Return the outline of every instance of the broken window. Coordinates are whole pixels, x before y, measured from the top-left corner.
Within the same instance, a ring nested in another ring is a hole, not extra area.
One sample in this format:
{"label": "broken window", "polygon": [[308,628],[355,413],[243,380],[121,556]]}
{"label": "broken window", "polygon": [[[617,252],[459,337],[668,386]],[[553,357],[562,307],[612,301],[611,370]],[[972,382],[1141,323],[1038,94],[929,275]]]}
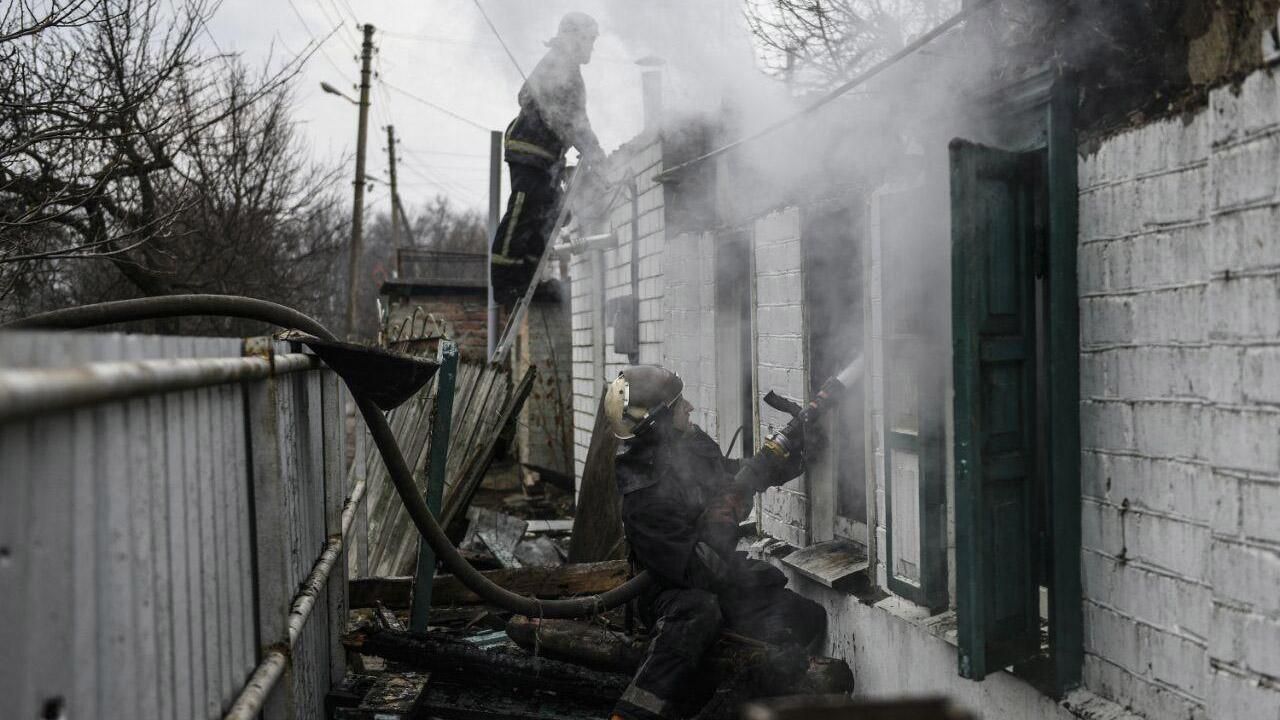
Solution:
{"label": "broken window", "polygon": [[[865,296],[863,289],[864,268],[860,244],[855,233],[859,220],[848,206],[808,208],[804,215],[801,236],[803,247],[803,300],[805,311],[805,329],[809,366],[809,392],[812,397],[827,379],[835,375],[864,350]],[[858,542],[865,547],[868,543],[864,382],[857,382],[823,424],[830,441],[824,446],[822,459],[809,470],[815,481],[832,484],[835,513],[830,534]]]}
{"label": "broken window", "polygon": [[883,362],[883,415],[880,428],[883,445],[885,574],[889,591],[934,610],[946,608],[946,474],[944,450],[945,366],[948,333],[947,316],[945,230],[937,214],[926,210],[937,205],[936,191],[920,187],[878,195],[876,208],[881,268],[881,323]]}
{"label": "broken window", "polygon": [[715,327],[716,399],[720,446],[730,457],[747,457],[753,452],[755,444],[752,378],[753,357],[751,329],[751,248],[748,234],[742,231],[728,231],[717,237],[715,264]]}

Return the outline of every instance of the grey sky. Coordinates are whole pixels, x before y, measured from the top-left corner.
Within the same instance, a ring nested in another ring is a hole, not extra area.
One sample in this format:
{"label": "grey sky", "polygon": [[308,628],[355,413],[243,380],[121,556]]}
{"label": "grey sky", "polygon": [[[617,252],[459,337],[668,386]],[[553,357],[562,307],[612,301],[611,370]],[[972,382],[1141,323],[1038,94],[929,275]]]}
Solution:
{"label": "grey sky", "polygon": [[[274,42],[276,55],[300,50],[312,37],[321,38],[340,24],[340,29],[308,63],[296,85],[296,117],[318,158],[334,159],[349,155],[355,146],[356,107],[319,89],[323,79],[355,96],[359,74],[357,21],[375,24],[376,69],[382,82],[374,84],[369,146],[369,173],[386,176],[386,123],[394,124],[399,139],[401,196],[410,207],[442,191],[461,204],[478,208],[487,205],[487,133],[421,104],[394,87],[439,105],[488,128],[502,130],[514,115],[521,78],[470,0],[224,0],[208,28],[222,50],[242,53],[249,63],[264,63]],[[602,29],[592,63],[584,68],[589,114],[607,151],[639,132],[641,120],[639,70],[633,61],[653,53],[669,60],[668,104],[703,104],[712,109],[734,76],[755,74],[735,0],[480,0],[526,73],[538,61],[563,12],[577,9],[597,17]],[[386,189],[376,186],[371,197],[374,212],[386,209]]]}

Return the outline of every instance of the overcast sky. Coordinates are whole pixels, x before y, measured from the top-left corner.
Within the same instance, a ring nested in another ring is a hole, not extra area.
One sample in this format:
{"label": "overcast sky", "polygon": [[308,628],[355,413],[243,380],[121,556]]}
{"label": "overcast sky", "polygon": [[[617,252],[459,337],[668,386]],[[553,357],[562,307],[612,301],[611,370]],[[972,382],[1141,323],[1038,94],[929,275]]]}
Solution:
{"label": "overcast sky", "polygon": [[[221,50],[240,53],[251,63],[265,63],[273,45],[277,57],[300,51],[309,42],[338,29],[307,64],[296,84],[296,117],[317,158],[334,159],[353,155],[356,131],[356,107],[319,89],[324,80],[356,97],[359,71],[360,22],[376,26],[374,67],[379,76],[372,93],[368,170],[373,176],[387,175],[386,124],[393,124],[400,141],[397,148],[401,197],[410,208],[441,192],[468,207],[487,208],[488,133],[418,102],[409,95],[435,103],[485,128],[502,130],[514,116],[521,77],[471,0],[224,0],[207,28]],[[668,59],[668,105],[676,93],[686,102],[715,104],[720,85],[729,83],[727,66],[746,73],[753,64],[735,0],[479,0],[526,73],[537,63],[564,12],[582,9],[596,17],[602,28],[592,63],[584,68],[589,115],[605,149],[611,150],[640,131],[641,107],[638,59],[652,53]],[[386,188],[375,187],[370,197],[373,212],[387,209]]]}

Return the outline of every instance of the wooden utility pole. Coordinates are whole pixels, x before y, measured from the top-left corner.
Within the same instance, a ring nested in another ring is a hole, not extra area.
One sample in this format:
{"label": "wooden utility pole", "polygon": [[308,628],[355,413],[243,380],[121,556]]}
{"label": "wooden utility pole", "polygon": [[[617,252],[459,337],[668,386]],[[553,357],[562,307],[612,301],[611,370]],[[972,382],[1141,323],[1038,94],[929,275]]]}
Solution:
{"label": "wooden utility pole", "polygon": [[366,148],[372,55],[374,26],[366,23],[363,27],[362,60],[355,176],[353,183],[354,190],[352,228],[350,248],[347,332],[348,338],[353,338],[357,330],[357,293],[359,282],[358,264],[362,253],[363,235],[363,211],[366,168]]}
{"label": "wooden utility pole", "polygon": [[399,202],[397,187],[394,126],[387,125],[387,146],[389,169],[390,196],[392,205],[391,212],[391,240],[393,248],[399,248],[399,219],[398,214]]}

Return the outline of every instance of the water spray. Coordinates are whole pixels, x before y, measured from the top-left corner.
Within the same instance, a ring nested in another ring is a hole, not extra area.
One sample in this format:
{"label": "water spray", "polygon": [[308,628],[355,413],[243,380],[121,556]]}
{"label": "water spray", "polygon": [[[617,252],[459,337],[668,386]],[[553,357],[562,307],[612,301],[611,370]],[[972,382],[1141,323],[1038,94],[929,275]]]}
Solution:
{"label": "water spray", "polygon": [[810,402],[804,407],[771,391],[763,398],[764,402],[773,408],[792,416],[792,420],[783,428],[773,433],[762,445],[762,450],[784,458],[804,448],[804,428],[809,424],[817,421],[824,413],[838,404],[848,389],[864,375],[863,358],[859,355],[836,375],[826,380]]}

